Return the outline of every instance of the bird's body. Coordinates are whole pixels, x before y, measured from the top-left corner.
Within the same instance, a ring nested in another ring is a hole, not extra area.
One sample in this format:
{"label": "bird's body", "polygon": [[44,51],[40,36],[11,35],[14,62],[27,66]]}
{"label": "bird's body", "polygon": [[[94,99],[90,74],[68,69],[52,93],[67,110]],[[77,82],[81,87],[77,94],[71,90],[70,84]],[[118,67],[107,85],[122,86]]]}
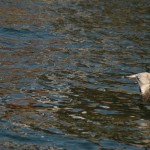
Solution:
{"label": "bird's body", "polygon": [[128,76],[127,77],[131,79],[136,79],[140,87],[141,94],[143,98],[144,101],[146,101],[150,99],[150,73],[146,72],[142,72],[144,73],[140,73]]}

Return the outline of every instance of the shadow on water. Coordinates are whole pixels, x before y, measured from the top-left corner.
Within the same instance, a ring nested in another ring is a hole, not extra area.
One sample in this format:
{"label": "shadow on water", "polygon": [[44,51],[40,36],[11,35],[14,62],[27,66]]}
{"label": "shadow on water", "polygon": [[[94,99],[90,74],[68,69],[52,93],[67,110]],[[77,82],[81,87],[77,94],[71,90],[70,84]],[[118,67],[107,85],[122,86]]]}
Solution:
{"label": "shadow on water", "polygon": [[125,78],[126,75],[139,72],[150,71],[149,65],[150,63],[149,40],[148,27],[149,27],[148,0],[138,1],[133,0],[129,1],[104,1],[94,0],[90,1],[80,0],[58,0],[18,1],[2,0],[0,3],[0,12],[1,16],[0,27],[0,96],[0,149],[63,149],[74,150],[78,149],[85,150],[90,149],[94,150],[103,149],[122,149],[145,150],[150,148],[150,102],[143,103],[139,94],[137,84]]}

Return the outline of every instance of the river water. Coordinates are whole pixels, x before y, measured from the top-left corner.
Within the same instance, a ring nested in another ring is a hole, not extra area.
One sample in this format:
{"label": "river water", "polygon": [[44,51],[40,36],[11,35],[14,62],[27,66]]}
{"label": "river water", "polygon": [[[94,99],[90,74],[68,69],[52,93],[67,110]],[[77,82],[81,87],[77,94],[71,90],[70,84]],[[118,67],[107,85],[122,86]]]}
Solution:
{"label": "river water", "polygon": [[140,96],[138,86],[135,82],[124,76],[140,72],[150,72],[149,25],[149,0],[143,0],[76,0],[1,0],[0,3],[0,145],[0,149],[6,150],[13,149],[33,149],[96,150],[105,149],[110,150],[145,150],[150,149],[150,102],[143,103]]}

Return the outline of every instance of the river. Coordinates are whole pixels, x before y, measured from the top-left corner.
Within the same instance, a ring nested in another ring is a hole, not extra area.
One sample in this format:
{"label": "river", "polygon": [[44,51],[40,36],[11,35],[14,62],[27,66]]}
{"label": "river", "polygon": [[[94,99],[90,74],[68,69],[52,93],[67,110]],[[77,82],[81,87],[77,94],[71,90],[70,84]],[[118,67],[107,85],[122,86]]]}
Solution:
{"label": "river", "polygon": [[33,149],[46,150],[50,149],[69,150],[126,150],[146,150],[150,149],[150,102],[146,103],[142,102],[137,83],[125,77],[128,75],[141,72],[150,72],[149,27],[149,0],[143,0],[76,0],[1,0],[0,3],[0,145],[0,149],[4,150],[17,149],[15,150]]}

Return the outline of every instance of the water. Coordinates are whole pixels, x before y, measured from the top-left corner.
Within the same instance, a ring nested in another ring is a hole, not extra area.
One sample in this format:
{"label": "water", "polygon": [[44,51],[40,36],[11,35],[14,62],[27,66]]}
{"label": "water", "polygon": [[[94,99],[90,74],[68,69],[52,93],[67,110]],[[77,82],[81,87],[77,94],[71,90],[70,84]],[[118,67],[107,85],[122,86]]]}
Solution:
{"label": "water", "polygon": [[94,0],[90,1],[80,0],[57,0],[53,1],[41,0],[36,1],[30,0],[26,1],[8,0],[0,0],[0,12],[1,16],[0,27],[0,126],[0,137],[1,149],[9,149],[12,147],[15,149],[32,149],[45,149],[61,149],[74,150],[79,149],[83,150],[114,149],[126,149],[141,150],[150,149],[150,107],[149,103],[142,104],[138,89],[138,85],[135,82],[123,77],[127,75],[140,72],[150,71],[149,32],[148,34],[149,25],[148,0],[140,1],[131,0],[129,1],[106,1]]}

